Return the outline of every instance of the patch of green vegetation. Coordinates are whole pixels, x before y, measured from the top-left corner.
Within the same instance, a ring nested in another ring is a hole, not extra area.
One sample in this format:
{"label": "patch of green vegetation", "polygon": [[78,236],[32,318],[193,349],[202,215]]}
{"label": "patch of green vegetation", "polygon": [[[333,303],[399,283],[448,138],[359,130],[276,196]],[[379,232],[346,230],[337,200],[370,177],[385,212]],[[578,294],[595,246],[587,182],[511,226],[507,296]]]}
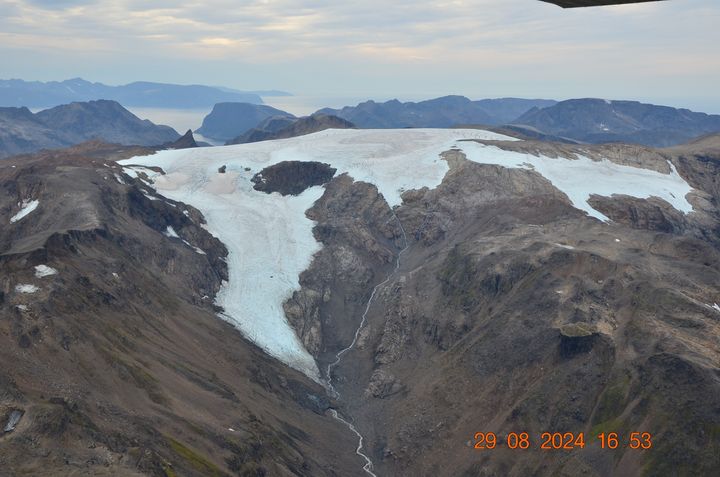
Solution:
{"label": "patch of green vegetation", "polygon": [[597,330],[595,326],[589,323],[572,323],[561,326],[560,333],[564,336],[572,338],[582,337],[586,337],[591,336],[597,332]]}
{"label": "patch of green vegetation", "polygon": [[141,388],[146,391],[151,400],[156,403],[167,406],[170,402],[160,389],[155,378],[139,366],[129,365],[128,369],[136,384]]}
{"label": "patch of green vegetation", "polygon": [[125,381],[133,381],[137,386],[145,391],[153,402],[166,406],[169,405],[169,400],[162,392],[159,386],[156,378],[139,366],[127,362],[120,357],[117,353],[107,350],[101,350],[103,357],[110,366],[117,370],[119,377]]}
{"label": "patch of green vegetation", "polygon": [[602,394],[595,414],[593,420],[593,424],[605,423],[614,419],[620,415],[625,410],[630,381],[630,377],[627,375],[617,378],[610,383]]}
{"label": "patch of green vegetation", "polygon": [[263,477],[267,475],[265,468],[256,463],[247,463],[239,470],[238,474],[242,477]]}
{"label": "patch of green vegetation", "polygon": [[706,423],[705,430],[706,434],[709,435],[711,441],[718,441],[720,444],[720,425],[707,425]]}
{"label": "patch of green vegetation", "polygon": [[177,477],[177,475],[175,471],[167,464],[162,464],[162,468],[164,473],[165,473],[165,477]]}
{"label": "patch of green vegetation", "polygon": [[607,434],[611,432],[615,432],[621,435],[624,425],[623,419],[617,418],[601,422],[593,426],[589,434],[594,437],[599,434],[603,433]]}
{"label": "patch of green vegetation", "polygon": [[458,247],[455,247],[448,255],[443,267],[438,273],[437,278],[441,282],[443,295],[447,297],[450,304],[463,310],[468,311],[475,307],[480,301],[480,293],[478,293],[478,286],[475,282],[477,278],[477,271],[475,265],[471,259],[463,255]]}
{"label": "patch of green vegetation", "polygon": [[186,461],[195,469],[204,475],[216,477],[220,477],[224,474],[219,467],[197,452],[169,436],[165,436],[172,449],[175,453]]}

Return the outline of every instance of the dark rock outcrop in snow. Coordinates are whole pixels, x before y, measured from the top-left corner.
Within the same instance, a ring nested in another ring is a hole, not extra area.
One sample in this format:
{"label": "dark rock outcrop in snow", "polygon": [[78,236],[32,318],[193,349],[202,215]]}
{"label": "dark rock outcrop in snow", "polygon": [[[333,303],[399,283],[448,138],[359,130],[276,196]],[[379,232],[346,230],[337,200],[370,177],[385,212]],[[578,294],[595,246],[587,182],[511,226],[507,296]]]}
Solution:
{"label": "dark rock outcrop in snow", "polygon": [[297,195],[310,187],[324,184],[331,180],[335,174],[336,169],[327,164],[313,161],[284,161],[265,168],[251,179],[254,184],[254,189],[267,193],[278,192],[282,195]]}

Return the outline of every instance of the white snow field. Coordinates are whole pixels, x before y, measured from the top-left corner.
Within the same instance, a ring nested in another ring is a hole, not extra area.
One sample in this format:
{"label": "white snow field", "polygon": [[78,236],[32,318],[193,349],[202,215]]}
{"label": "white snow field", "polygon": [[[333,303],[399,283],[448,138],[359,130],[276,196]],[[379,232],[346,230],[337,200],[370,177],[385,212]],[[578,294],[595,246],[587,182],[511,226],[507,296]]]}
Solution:
{"label": "white snow field", "polygon": [[18,293],[22,293],[29,294],[37,292],[40,288],[32,284],[18,284],[20,285],[16,285],[15,290]]}
{"label": "white snow field", "polygon": [[10,223],[14,223],[22,219],[32,212],[37,208],[39,204],[39,200],[25,200],[19,204],[21,208],[14,216],[10,218]]}
{"label": "white snow field", "polygon": [[494,146],[489,146],[473,142],[464,142],[461,147],[469,160],[480,163],[500,165],[510,168],[520,168],[531,169],[539,173],[547,179],[557,188],[567,195],[573,206],[602,221],[609,221],[608,217],[591,207],[587,201],[592,194],[609,197],[615,194],[622,194],[639,198],[657,197],[666,201],[679,211],[687,214],[693,210],[692,205],[686,200],[686,194],[692,191],[691,187],[677,172],[670,162],[671,174],[665,174],[650,170],[617,164],[607,160],[597,161],[581,156],[575,160],[571,160],[507,151]]}
{"label": "white snow field", "polygon": [[43,264],[42,265],[38,265],[34,267],[35,269],[35,275],[37,278],[41,278],[57,274],[57,270],[53,268]]}
{"label": "white snow field", "polygon": [[[602,220],[603,215],[588,206],[586,200],[590,193],[605,195],[620,193],[641,197],[657,194],[685,212],[692,209],[683,197],[690,189],[675,172],[671,175],[585,159],[575,160],[541,158],[458,140],[465,139],[514,139],[487,131],[470,129],[400,129],[395,130],[329,130],[295,138],[221,147],[161,151],[151,156],[134,157],[120,162],[125,165],[158,166],[166,172],[164,176],[144,168],[159,193],[173,200],[190,204],[200,210],[207,220],[207,229],[227,246],[228,252],[229,281],[223,284],[215,302],[226,310],[222,317],[237,326],[246,336],[271,355],[319,381],[320,377],[315,361],[306,350],[285,318],[282,304],[299,286],[299,274],[310,266],[313,255],[321,248],[312,235],[313,223],[304,214],[323,193],[323,187],[311,187],[298,196],[284,196],[255,191],[250,179],[263,168],[284,161],[292,160],[325,162],[358,180],[375,184],[391,206],[400,205],[403,190],[438,187],[449,168],[438,155],[455,147],[463,150],[472,161],[509,167],[532,167],[568,195],[575,206]],[[224,164],[227,173],[217,172]]]}

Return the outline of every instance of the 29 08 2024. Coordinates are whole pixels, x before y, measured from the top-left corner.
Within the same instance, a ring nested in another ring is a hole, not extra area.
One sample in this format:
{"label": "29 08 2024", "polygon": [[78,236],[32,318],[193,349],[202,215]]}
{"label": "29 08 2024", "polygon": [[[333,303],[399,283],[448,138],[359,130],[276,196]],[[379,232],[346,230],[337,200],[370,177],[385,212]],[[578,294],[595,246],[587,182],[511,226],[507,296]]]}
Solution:
{"label": "29 08 2024", "polygon": [[585,432],[543,432],[538,435],[532,436],[527,432],[509,432],[501,438],[494,432],[476,432],[473,437],[473,448],[479,450],[492,450],[502,445],[509,449],[520,450],[537,449],[547,451],[567,451],[579,449],[583,449],[588,445],[594,445],[604,449],[631,448],[629,449],[646,450],[651,449],[653,445],[651,432],[631,432],[626,436],[621,436],[615,432],[601,433],[594,436],[587,442]]}

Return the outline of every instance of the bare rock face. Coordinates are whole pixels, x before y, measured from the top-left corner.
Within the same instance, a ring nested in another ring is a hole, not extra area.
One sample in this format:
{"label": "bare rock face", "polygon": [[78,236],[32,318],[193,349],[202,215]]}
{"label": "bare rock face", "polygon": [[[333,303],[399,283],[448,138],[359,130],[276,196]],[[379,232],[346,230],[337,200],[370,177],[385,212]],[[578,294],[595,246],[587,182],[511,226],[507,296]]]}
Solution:
{"label": "bare rock face", "polygon": [[567,359],[579,353],[589,352],[592,348],[598,333],[596,329],[593,325],[589,325],[585,323],[572,323],[562,326],[560,329],[561,340],[560,341],[560,354]]}
{"label": "bare rock face", "polygon": [[341,175],[328,183],[321,199],[307,212],[307,216],[317,222],[314,232],[316,239],[323,244],[322,250],[317,253],[309,269],[300,275],[301,290],[297,291],[284,305],[287,317],[310,353],[317,357],[322,362],[351,342],[360,320],[363,308],[375,284],[381,282],[392,267],[392,262],[402,242],[402,234],[387,203],[374,186],[360,182],[354,182],[348,175]]}
{"label": "bare rock face", "polygon": [[370,381],[366,390],[365,395],[370,395],[376,398],[385,398],[396,394],[402,392],[404,388],[394,375],[388,373],[381,369],[376,369],[371,376]]}

